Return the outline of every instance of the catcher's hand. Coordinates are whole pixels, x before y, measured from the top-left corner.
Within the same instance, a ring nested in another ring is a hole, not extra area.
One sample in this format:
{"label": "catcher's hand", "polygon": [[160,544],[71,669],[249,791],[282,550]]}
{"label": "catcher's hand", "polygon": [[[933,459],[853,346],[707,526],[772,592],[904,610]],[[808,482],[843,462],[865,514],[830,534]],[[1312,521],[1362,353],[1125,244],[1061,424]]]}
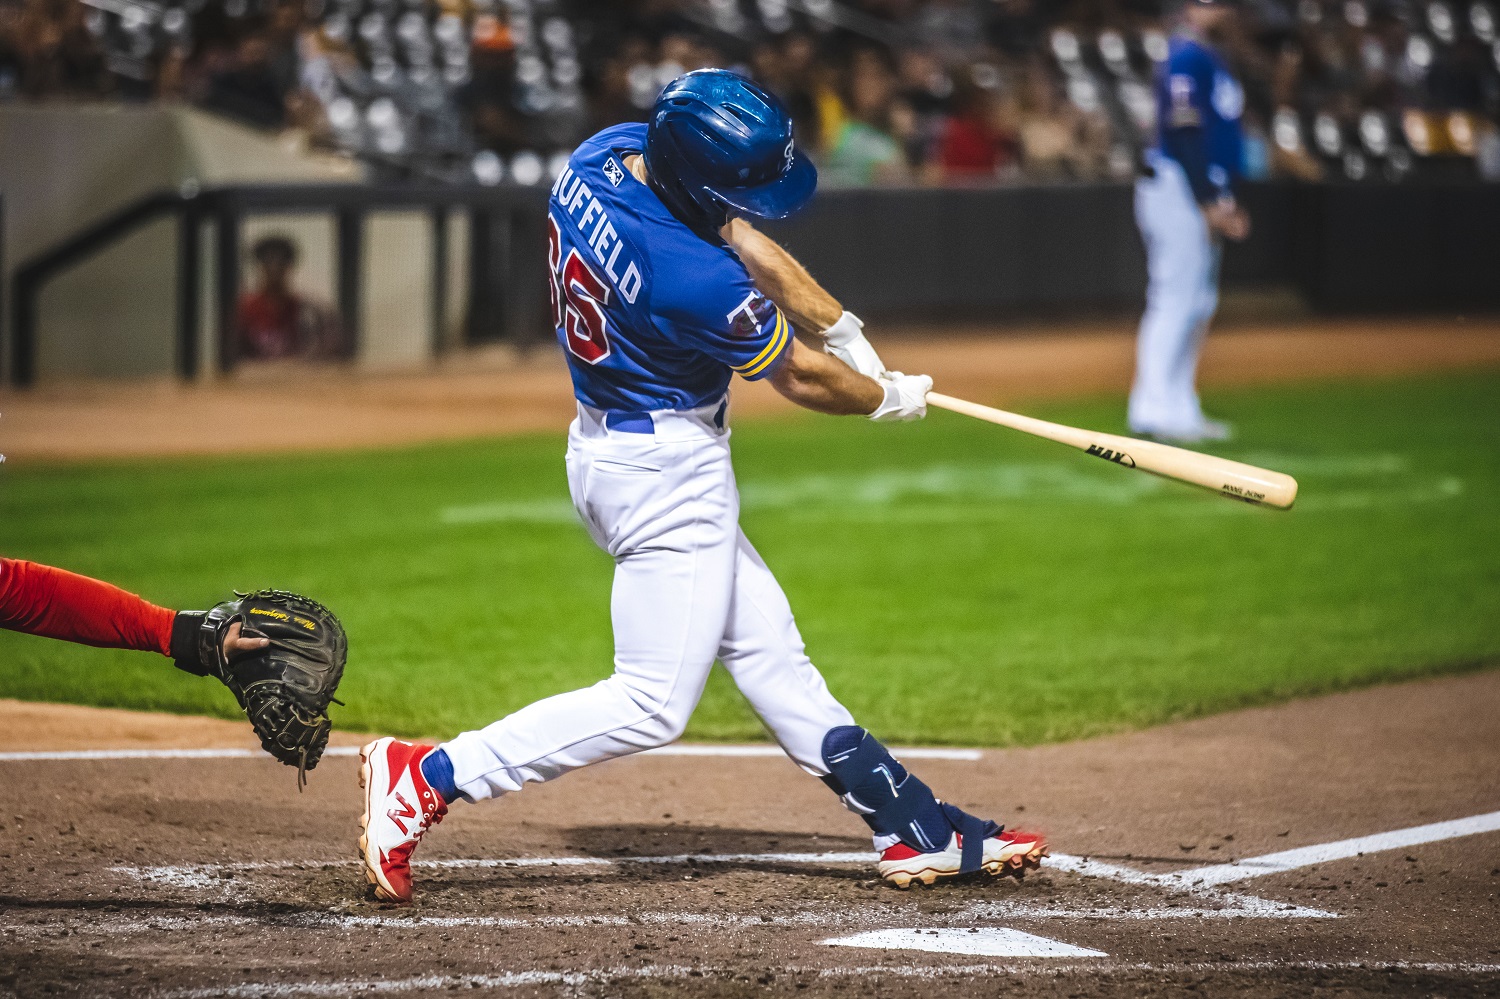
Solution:
{"label": "catcher's hand", "polygon": [[315,768],[326,746],[331,726],[327,708],[341,679],[347,656],[347,639],[338,618],[316,601],[287,591],[266,590],[240,595],[205,612],[179,612],[173,628],[172,657],[180,669],[220,679],[235,695],[265,749],[283,763],[298,767],[298,789],[305,785],[305,771]]}

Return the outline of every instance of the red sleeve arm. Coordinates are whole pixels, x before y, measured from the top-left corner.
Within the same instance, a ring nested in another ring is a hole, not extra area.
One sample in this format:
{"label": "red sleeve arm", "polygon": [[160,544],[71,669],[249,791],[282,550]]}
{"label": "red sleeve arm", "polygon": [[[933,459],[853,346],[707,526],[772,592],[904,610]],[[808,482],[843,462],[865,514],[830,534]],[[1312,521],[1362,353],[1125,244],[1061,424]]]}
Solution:
{"label": "red sleeve arm", "polygon": [[92,646],[150,651],[170,656],[171,635],[175,612],[155,605],[110,584],[45,565],[0,557],[0,627]]}

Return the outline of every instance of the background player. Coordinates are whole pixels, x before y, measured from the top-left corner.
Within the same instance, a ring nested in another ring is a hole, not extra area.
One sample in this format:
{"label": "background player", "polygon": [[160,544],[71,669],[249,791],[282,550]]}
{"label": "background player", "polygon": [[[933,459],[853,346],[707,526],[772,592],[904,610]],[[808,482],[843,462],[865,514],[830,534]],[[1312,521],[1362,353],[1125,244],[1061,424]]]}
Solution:
{"label": "background player", "polygon": [[[615,640],[615,673],[591,687],[541,700],[479,731],[465,733],[437,749],[381,738],[361,750],[365,792],[360,854],[379,898],[410,900],[410,852],[453,801],[490,799],[599,761],[670,743],[680,737],[717,658],[791,759],[827,783],[874,831],[881,875],[902,885],[983,869],[993,873],[1038,862],[1046,847],[1040,837],[1009,832],[939,801],[835,700],[807,656],[781,587],[738,526],[739,501],[728,446],[727,408],[730,374],[767,379],[792,402],[828,414],[864,414],[877,421],[920,419],[931,378],[886,371],[853,318],[788,255],[736,216],[783,217],[805,203],[817,185],[814,167],[793,145],[790,117],[774,97],[732,73],[708,69],[681,76],[659,96],[649,124],[607,128],[579,147],[552,189],[549,226],[553,317],[570,365],[580,412],[570,431],[567,474],[575,507],[591,536],[616,562],[611,608]],[[799,344],[793,330],[820,334],[836,357]]]}
{"label": "background player", "polygon": [[1220,239],[1243,240],[1249,233],[1249,218],[1234,198],[1233,182],[1241,173],[1243,92],[1210,42],[1233,13],[1223,0],[1186,0],[1170,43],[1169,56],[1155,80],[1160,141],[1147,155],[1148,174],[1137,183],[1136,214],[1147,252],[1149,277],[1146,309],[1138,333],[1136,373],[1127,411],[1131,432],[1184,442],[1227,439],[1231,428],[1204,416],[1195,386],[1196,370],[1204,337],[1217,307]]}

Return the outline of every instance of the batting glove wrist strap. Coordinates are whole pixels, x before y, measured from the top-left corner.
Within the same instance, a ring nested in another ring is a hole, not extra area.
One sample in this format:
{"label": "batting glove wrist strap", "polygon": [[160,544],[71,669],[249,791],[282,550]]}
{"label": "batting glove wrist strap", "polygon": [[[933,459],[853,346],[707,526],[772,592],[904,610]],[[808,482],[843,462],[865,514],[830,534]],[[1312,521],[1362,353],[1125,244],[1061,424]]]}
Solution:
{"label": "batting glove wrist strap", "polygon": [[821,335],[827,344],[832,347],[843,347],[857,339],[863,339],[863,323],[857,316],[845,310],[835,323],[823,331]]}
{"label": "batting glove wrist strap", "polygon": [[868,416],[874,422],[894,422],[920,420],[926,416],[926,397],[932,386],[932,379],[925,375],[906,375],[900,372],[884,372],[877,380],[885,390],[885,396],[880,406]]}
{"label": "batting glove wrist strap", "polygon": [[822,333],[826,352],[836,357],[851,368],[869,377],[876,377],[886,371],[885,366],[863,333],[863,323],[852,313],[844,311],[836,323]]}

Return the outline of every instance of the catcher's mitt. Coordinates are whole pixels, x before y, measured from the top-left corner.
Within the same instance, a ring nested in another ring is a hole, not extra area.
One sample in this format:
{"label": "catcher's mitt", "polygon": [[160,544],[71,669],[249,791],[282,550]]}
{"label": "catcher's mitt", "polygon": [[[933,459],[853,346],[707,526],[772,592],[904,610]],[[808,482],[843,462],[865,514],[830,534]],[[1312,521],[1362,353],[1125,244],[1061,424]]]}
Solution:
{"label": "catcher's mitt", "polygon": [[[171,652],[177,666],[191,673],[218,678],[231,690],[248,717],[264,749],[286,765],[297,766],[299,791],[306,783],[305,771],[315,768],[327,744],[331,726],[327,708],[339,684],[347,657],[347,638],[339,620],[319,603],[298,594],[277,590],[259,590],[222,603],[207,612],[180,612],[174,623]],[[269,638],[269,646],[224,657],[224,640],[229,627],[240,621],[242,638]]]}

